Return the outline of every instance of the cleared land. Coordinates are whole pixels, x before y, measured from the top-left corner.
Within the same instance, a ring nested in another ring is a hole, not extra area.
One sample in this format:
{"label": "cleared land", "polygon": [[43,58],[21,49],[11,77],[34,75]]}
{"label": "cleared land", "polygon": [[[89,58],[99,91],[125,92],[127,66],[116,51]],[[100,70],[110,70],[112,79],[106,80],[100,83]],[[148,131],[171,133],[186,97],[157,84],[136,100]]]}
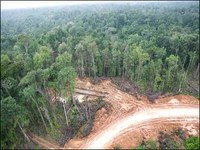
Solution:
{"label": "cleared land", "polygon": [[[163,124],[168,125],[164,128],[166,130],[178,127],[186,128],[189,133],[196,135],[199,133],[198,127],[199,119],[199,101],[195,98],[191,96],[187,95],[181,95],[169,96],[162,98],[162,96],[158,97],[155,103],[151,103],[146,96],[142,95],[136,96],[127,92],[120,90],[120,88],[113,83],[111,79],[104,79],[93,85],[89,78],[83,79],[78,78],[76,82],[76,95],[80,102],[92,100],[99,96],[103,96],[105,101],[109,103],[97,112],[95,116],[94,124],[91,132],[88,136],[81,138],[78,135],[74,138],[69,141],[65,144],[64,148],[111,148],[117,143],[122,143],[123,139],[126,139],[127,148],[132,148],[131,146],[137,145],[144,138],[151,138],[152,132],[161,130],[158,124],[162,125]],[[33,142],[38,144],[45,148],[61,148],[55,144],[51,145],[46,142],[43,142],[47,144],[40,144],[43,143],[36,139],[41,137],[34,136]],[[135,133],[135,137],[137,134],[137,142],[134,138],[130,139],[129,133]],[[194,128],[189,128],[191,126]]]}

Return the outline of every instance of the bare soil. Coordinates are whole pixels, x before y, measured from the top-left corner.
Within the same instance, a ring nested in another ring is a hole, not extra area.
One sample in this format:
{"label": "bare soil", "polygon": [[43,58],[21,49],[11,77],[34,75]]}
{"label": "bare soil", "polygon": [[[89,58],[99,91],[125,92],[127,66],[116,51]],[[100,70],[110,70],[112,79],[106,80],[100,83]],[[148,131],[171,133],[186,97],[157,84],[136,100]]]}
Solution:
{"label": "bare soil", "polygon": [[[102,78],[97,81],[93,81],[89,78],[80,79],[78,77],[76,80],[76,89],[83,89],[87,91],[87,88],[90,95],[78,93],[74,94],[77,96],[80,103],[87,101],[93,100],[97,98],[96,94],[99,93],[103,94],[104,98],[103,99],[107,102],[105,106],[96,112],[94,120],[92,129],[89,135],[81,138],[78,133],[73,139],[66,142],[64,148],[113,148],[116,144],[120,144],[124,148],[132,148],[140,143],[145,138],[146,140],[151,139],[156,139],[160,130],[164,130],[167,132],[171,131],[172,129],[180,127],[188,131],[188,134],[198,135],[199,131],[199,100],[189,95],[179,95],[163,97],[161,96],[156,99],[155,103],[151,103],[145,95],[134,95],[134,89],[137,93],[138,88],[134,85],[131,91],[126,92],[126,91],[119,88],[111,79],[107,78]],[[127,85],[131,87],[131,84]],[[93,93],[91,96],[91,91]]]}
{"label": "bare soil", "polygon": [[[129,114],[133,115],[137,112],[143,112],[149,109],[158,108],[162,108],[160,109],[166,108],[168,114],[170,108],[175,107],[181,106],[185,108],[192,107],[194,106],[196,111],[195,115],[197,115],[199,101],[192,96],[188,95],[182,95],[168,96],[163,98],[159,97],[156,101],[156,103],[151,103],[146,96],[140,94],[140,100],[135,96],[119,89],[117,85],[113,83],[111,79],[106,79],[99,81],[95,85],[91,83],[89,78],[81,79],[77,79],[76,86],[80,88],[83,87],[87,89],[99,91],[106,92],[108,93],[104,99],[106,101],[110,104],[99,110],[96,114],[93,128],[91,132],[87,137],[83,138],[76,137],[69,142],[65,144],[65,148],[90,148],[92,141],[96,142],[98,137],[104,140],[109,138],[107,136],[113,134],[114,127],[111,127],[112,124],[119,124],[123,118]],[[172,127],[168,125],[172,125],[179,128],[181,121],[183,124],[192,123],[197,124],[198,120],[196,119],[189,119],[183,117],[178,119],[173,117],[169,115],[172,119],[170,122],[170,118],[163,118],[155,120],[151,120],[147,122],[148,126],[143,126],[142,131],[140,128],[136,129],[131,126],[126,129],[122,132],[120,132],[118,136],[113,139],[108,143],[106,145],[100,145],[96,143],[93,143],[95,145],[96,144],[97,148],[101,148],[104,146],[107,148],[113,148],[115,144],[119,143],[124,148],[132,148],[141,142],[145,133],[148,134],[154,131],[163,130],[158,128],[164,124],[161,122],[166,121],[167,123],[166,130]],[[128,135],[129,132],[134,134],[134,136],[139,136],[131,138]],[[148,138],[156,138],[156,134],[153,136],[146,136],[148,140]],[[106,137],[103,137],[104,132],[108,132],[108,134],[106,133]],[[110,131],[106,130],[110,127]],[[119,120],[118,123],[116,123],[116,120]],[[191,115],[189,118],[193,118]],[[138,125],[142,127],[142,124]],[[153,126],[154,128],[150,130]],[[121,140],[123,142],[118,142]],[[183,112],[184,108],[181,112]],[[149,113],[145,114],[148,115]]]}

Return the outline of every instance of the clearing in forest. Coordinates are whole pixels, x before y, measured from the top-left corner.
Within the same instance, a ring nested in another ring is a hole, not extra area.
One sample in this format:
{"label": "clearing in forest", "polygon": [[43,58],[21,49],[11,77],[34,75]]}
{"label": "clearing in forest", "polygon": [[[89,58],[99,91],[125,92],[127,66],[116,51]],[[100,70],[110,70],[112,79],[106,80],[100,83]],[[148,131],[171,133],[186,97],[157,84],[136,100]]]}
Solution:
{"label": "clearing in forest", "polygon": [[[192,96],[187,95],[161,96],[156,99],[154,104],[151,100],[150,102],[147,97],[143,95],[135,95],[120,89],[119,85],[114,84],[112,79],[107,78],[103,78],[97,82],[95,82],[89,78],[83,78],[85,79],[76,78],[76,84],[75,95],[78,99],[79,103],[83,103],[85,101],[92,101],[98,97],[102,97],[107,102],[106,105],[97,111],[90,134],[84,137],[80,137],[79,134],[65,144],[64,148],[112,148],[119,144],[125,148],[131,148],[135,147],[140,144],[143,140],[156,139],[159,131],[163,131],[169,132],[173,129],[180,127],[187,131],[188,135],[194,135],[194,136],[199,134],[199,101]],[[41,146],[45,148],[49,148],[49,146],[54,146],[54,148],[60,148],[60,147],[45,140],[44,140],[46,144],[41,144],[41,137],[34,135],[33,141]],[[134,93],[134,90],[131,92]]]}

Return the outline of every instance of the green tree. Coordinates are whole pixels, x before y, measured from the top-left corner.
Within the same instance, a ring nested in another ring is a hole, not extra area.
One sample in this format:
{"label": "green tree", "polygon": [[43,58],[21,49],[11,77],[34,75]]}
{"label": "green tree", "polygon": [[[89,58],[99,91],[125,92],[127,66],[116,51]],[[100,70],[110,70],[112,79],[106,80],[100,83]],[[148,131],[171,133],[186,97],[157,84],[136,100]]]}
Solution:
{"label": "green tree", "polygon": [[63,42],[59,45],[58,50],[58,52],[61,54],[69,50],[68,49],[68,48],[65,42]]}
{"label": "green tree", "polygon": [[49,67],[51,63],[52,59],[52,51],[46,47],[44,46],[43,45],[40,49],[40,51],[35,53],[34,58],[33,56],[34,64],[36,69],[41,68],[43,69]]}
{"label": "green tree", "polygon": [[23,108],[25,107],[20,106],[13,97],[10,96],[2,99],[1,100],[1,148],[6,148],[4,149],[13,148],[18,144],[17,135],[17,131],[16,133],[17,127],[18,127],[24,136],[27,141],[30,141],[28,137],[24,128],[28,126],[29,121],[27,117],[27,111]]}

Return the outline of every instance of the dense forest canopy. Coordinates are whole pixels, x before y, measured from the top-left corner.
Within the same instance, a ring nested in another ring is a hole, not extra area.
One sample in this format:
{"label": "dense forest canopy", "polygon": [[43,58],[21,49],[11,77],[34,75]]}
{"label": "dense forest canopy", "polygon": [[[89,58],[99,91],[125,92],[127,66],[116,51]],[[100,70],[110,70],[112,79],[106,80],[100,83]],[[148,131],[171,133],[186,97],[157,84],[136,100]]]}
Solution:
{"label": "dense forest canopy", "polygon": [[[50,103],[47,89],[52,89],[60,95],[68,97],[68,103],[73,103],[72,98],[74,90],[75,79],[77,76],[82,77],[122,77],[138,84],[143,92],[147,90],[155,91],[176,92],[186,92],[189,80],[198,80],[199,72],[199,2],[160,2],[150,3],[149,2],[136,4],[110,4],[57,7],[34,9],[8,10],[2,11],[1,18],[1,112],[1,148],[16,147],[22,140],[26,136],[23,131],[30,127],[36,127],[40,125],[44,127],[44,131],[49,132],[54,132],[54,128],[58,128],[58,118],[54,116],[58,109]],[[72,119],[77,111],[75,105],[71,105],[74,110],[71,113]]]}

